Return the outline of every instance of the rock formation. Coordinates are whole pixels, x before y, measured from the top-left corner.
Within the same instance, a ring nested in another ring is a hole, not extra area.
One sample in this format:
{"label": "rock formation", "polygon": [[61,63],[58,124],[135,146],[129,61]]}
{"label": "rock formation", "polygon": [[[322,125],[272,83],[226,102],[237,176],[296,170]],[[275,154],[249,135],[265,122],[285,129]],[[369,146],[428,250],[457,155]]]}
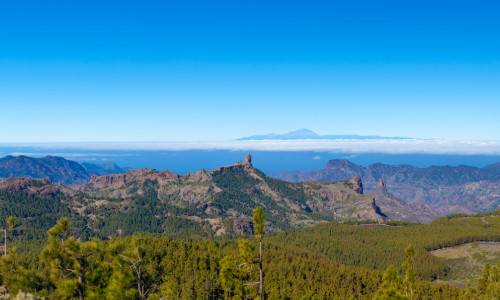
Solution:
{"label": "rock formation", "polygon": [[363,186],[361,178],[362,177],[356,176],[352,178],[351,178],[348,182],[353,185],[353,187],[354,191],[360,194],[363,194]]}
{"label": "rock formation", "polygon": [[245,159],[245,164],[247,164],[251,165],[252,156],[249,154],[247,154],[244,159]]}

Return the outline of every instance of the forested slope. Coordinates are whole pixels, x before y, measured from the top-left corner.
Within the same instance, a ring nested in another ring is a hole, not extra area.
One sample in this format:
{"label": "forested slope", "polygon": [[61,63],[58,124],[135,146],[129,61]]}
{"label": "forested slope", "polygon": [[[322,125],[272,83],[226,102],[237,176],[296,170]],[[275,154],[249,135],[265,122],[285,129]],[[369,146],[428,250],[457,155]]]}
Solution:
{"label": "forested slope", "polygon": [[[144,236],[117,238],[107,241],[95,240],[83,243],[72,238],[68,233],[68,224],[62,222],[49,231],[49,240],[42,252],[19,256],[13,252],[0,260],[0,271],[2,275],[2,283],[13,295],[20,290],[51,299],[162,299],[223,299],[236,294],[235,285],[255,282],[258,278],[255,272],[242,276],[237,275],[242,265],[236,262],[243,257],[235,240],[208,240],[194,241]],[[266,239],[264,243],[264,288],[266,299],[372,299],[382,283],[382,273],[364,268],[344,265],[322,254]],[[452,299],[458,297],[464,292],[454,286],[417,281],[415,285],[415,295],[420,299]],[[223,262],[223,257],[235,257],[235,263],[231,268],[235,282],[227,283],[227,268]],[[257,245],[251,236],[247,236],[248,245],[254,254]],[[245,295],[256,295],[256,289],[250,285],[245,288]],[[225,268],[224,276],[221,268]],[[138,269],[142,270],[139,276]]]}
{"label": "forested slope", "polygon": [[[404,249],[410,244],[416,245],[416,272],[418,277],[428,280],[444,277],[448,269],[444,261],[430,254],[428,251],[475,241],[500,241],[500,222],[495,222],[484,223],[479,216],[456,215],[437,219],[428,225],[424,224],[395,222],[388,222],[391,226],[372,226],[348,225],[340,223],[323,223],[310,228],[277,233],[270,236],[271,240],[284,243],[317,252],[348,265],[359,266],[382,271],[392,264],[399,266],[405,261]],[[491,219],[500,221],[500,210],[491,214]]]}

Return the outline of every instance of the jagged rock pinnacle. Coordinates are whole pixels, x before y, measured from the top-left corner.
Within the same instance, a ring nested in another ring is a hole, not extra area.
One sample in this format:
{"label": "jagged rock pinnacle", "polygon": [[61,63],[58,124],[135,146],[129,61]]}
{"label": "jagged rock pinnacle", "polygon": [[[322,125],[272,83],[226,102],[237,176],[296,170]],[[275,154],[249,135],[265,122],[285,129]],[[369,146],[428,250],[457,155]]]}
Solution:
{"label": "jagged rock pinnacle", "polygon": [[381,187],[381,188],[385,189],[386,185],[386,183],[384,179],[382,178],[380,178],[378,182],[377,187]]}
{"label": "jagged rock pinnacle", "polygon": [[361,178],[362,177],[356,176],[352,178],[348,181],[353,185],[353,189],[356,190],[354,191],[360,194],[363,194],[363,186]]}
{"label": "jagged rock pinnacle", "polygon": [[251,165],[252,156],[249,154],[247,154],[244,159],[245,159],[245,164],[247,164]]}

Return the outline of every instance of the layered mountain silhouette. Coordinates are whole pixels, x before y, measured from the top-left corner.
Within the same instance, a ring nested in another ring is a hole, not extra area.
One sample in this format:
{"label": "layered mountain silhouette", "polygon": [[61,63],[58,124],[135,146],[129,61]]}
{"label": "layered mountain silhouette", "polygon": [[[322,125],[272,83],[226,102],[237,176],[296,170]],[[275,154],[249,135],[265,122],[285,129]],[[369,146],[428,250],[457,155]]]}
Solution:
{"label": "layered mountain silhouette", "polygon": [[87,164],[82,165],[76,162],[59,157],[53,156],[46,156],[42,158],[36,158],[25,156],[10,156],[10,155],[0,159],[0,180],[15,177],[40,178],[49,178],[51,181],[64,184],[83,184],[88,182],[92,175],[101,175],[126,172],[126,170],[121,168],[113,163],[106,163],[105,165]]}
{"label": "layered mountain silhouette", "polygon": [[[307,226],[326,221],[359,220],[368,220],[383,221],[385,217],[371,195],[364,195],[360,176],[339,182],[323,182],[291,183],[269,177],[259,170],[253,167],[249,158],[244,163],[240,162],[232,165],[219,167],[212,171],[201,170],[197,172],[180,175],[166,170],[142,169],[129,171],[121,174],[94,175],[84,184],[67,186],[44,179],[15,177],[0,181],[0,193],[17,194],[26,194],[49,199],[64,199],[64,204],[89,223],[104,225],[112,215],[116,223],[133,221],[147,223],[163,218],[174,217],[177,221],[188,220],[197,226],[214,234],[251,232],[252,220],[252,210],[257,206],[265,207],[270,230],[279,230]],[[76,175],[75,169],[83,172],[81,168],[62,159],[60,166],[67,165],[69,170],[56,169],[58,175],[70,173]],[[31,166],[32,160],[22,158],[16,162],[27,162]],[[36,203],[27,204],[26,209],[30,210],[29,204],[36,207]],[[41,162],[34,160],[41,165],[47,160]]]}
{"label": "layered mountain silhouette", "polygon": [[325,168],[315,171],[308,172],[298,171],[285,171],[272,174],[270,176],[291,182],[320,181],[335,181],[344,180],[353,176],[360,176],[366,189],[375,190],[380,179],[385,181],[387,190],[396,198],[406,203],[420,203],[426,205],[440,215],[444,215],[452,213],[474,213],[494,210],[500,207],[500,163],[495,164],[480,168],[461,165],[456,167],[448,166],[433,166],[426,168],[419,168],[409,165],[389,165],[377,163],[365,167],[354,164],[346,160],[330,160]]}
{"label": "layered mountain silhouette", "polygon": [[316,139],[358,139],[362,140],[369,139],[409,139],[404,137],[390,137],[363,135],[319,135],[312,131],[308,129],[301,129],[283,134],[275,134],[255,135],[238,139],[239,140],[281,140]]}
{"label": "layered mountain silhouette", "polygon": [[[0,179],[22,177],[18,180],[3,181],[3,187],[15,191],[34,189],[25,187],[32,183],[27,178],[45,178],[52,182],[72,187],[59,186],[65,192],[72,193],[78,191],[97,197],[123,199],[144,195],[181,207],[190,207],[204,214],[218,215],[249,216],[250,210],[248,203],[256,205],[263,201],[285,216],[280,222],[313,223],[321,220],[372,219],[378,220],[387,219],[427,223],[436,217],[454,213],[472,213],[496,210],[500,207],[500,162],[481,168],[465,166],[435,166],[427,168],[419,168],[408,165],[395,165],[375,164],[365,167],[342,160],[330,160],[325,168],[312,172],[292,171],[280,172],[268,176],[253,167],[250,162],[221,167],[214,170],[180,175],[165,170],[160,172],[153,169],[127,171],[111,163],[106,165],[81,164],[59,157],[48,156],[41,158],[7,156],[0,160]],[[50,194],[54,192],[52,188],[41,192]]]}

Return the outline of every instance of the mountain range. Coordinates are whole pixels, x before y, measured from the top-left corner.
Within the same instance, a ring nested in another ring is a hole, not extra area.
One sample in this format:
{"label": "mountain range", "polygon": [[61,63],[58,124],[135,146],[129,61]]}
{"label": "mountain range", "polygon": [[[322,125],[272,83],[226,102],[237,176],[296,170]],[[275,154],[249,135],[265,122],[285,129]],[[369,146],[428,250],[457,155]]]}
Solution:
{"label": "mountain range", "polygon": [[[246,161],[219,167],[212,171],[201,170],[195,173],[180,175],[165,170],[161,172],[153,169],[130,170],[124,173],[98,176],[93,174],[89,181],[83,184],[64,185],[60,183],[54,183],[48,179],[38,179],[15,177],[0,181],[0,198],[9,199],[19,198],[29,204],[23,205],[21,214],[25,215],[45,201],[55,201],[65,207],[62,211],[87,224],[87,228],[106,236],[112,236],[135,231],[162,232],[173,226],[172,230],[193,229],[208,235],[218,235],[228,233],[250,233],[252,228],[252,210],[259,205],[266,209],[269,230],[272,231],[309,226],[323,221],[362,220],[384,221],[386,218],[374,202],[373,196],[364,194],[361,180],[358,176],[342,182],[321,182],[291,183],[269,177],[251,165],[251,159],[247,156]],[[48,200],[38,200],[32,203],[21,195],[27,195]],[[64,165],[77,169],[76,165],[65,162]],[[10,208],[18,204],[10,203]],[[22,161],[31,161],[21,157]]]}
{"label": "mountain range", "polygon": [[405,137],[389,137],[366,135],[319,135],[312,131],[308,129],[301,129],[283,134],[275,134],[255,135],[236,139],[241,141],[248,140],[285,140],[308,139],[357,139],[361,140],[372,139],[410,139]]}
{"label": "mountain range", "polygon": [[[161,172],[153,169],[125,170],[112,163],[104,165],[82,164],[59,157],[50,156],[39,158],[6,156],[0,160],[0,179],[16,177],[49,179],[58,190],[70,196],[80,192],[87,196],[72,204],[77,211],[100,209],[104,207],[119,211],[130,204],[131,198],[144,197],[190,211],[185,215],[191,218],[211,219],[211,226],[217,233],[223,218],[237,223],[248,222],[252,206],[262,205],[273,209],[274,229],[302,226],[322,221],[355,219],[394,220],[428,223],[438,217],[453,213],[471,213],[491,211],[500,208],[500,163],[489,165],[483,168],[464,166],[435,166],[427,168],[419,168],[408,165],[396,165],[374,164],[364,167],[342,160],[332,160],[322,169],[310,172],[296,171],[286,171],[267,175],[252,166],[250,161],[217,168],[212,171],[201,170],[197,172],[181,175],[165,170]],[[16,191],[31,181],[10,181],[2,182],[4,189]],[[43,193],[54,194],[54,188],[46,188]],[[22,191],[33,190],[26,186]]]}
{"label": "mountain range", "polygon": [[497,209],[500,205],[500,162],[480,168],[461,165],[456,167],[446,166],[433,166],[426,168],[419,168],[408,165],[397,165],[373,164],[365,167],[354,164],[346,160],[330,160],[325,167],[316,171],[305,172],[301,171],[286,171],[270,174],[272,177],[292,182],[319,181],[326,182],[344,180],[353,176],[360,176],[368,193],[376,189],[378,182],[382,179],[391,199],[397,199],[408,204],[426,205],[435,212],[438,216],[442,216],[453,213],[471,213],[491,211]]}
{"label": "mountain range", "polygon": [[13,156],[9,155],[0,159],[0,180],[15,177],[42,178],[48,178],[52,181],[64,184],[83,184],[88,182],[93,175],[101,175],[126,172],[128,169],[123,169],[111,162],[100,165],[86,163],[80,164],[76,162],[55,156],[46,156],[42,158],[36,158],[25,156]]}

